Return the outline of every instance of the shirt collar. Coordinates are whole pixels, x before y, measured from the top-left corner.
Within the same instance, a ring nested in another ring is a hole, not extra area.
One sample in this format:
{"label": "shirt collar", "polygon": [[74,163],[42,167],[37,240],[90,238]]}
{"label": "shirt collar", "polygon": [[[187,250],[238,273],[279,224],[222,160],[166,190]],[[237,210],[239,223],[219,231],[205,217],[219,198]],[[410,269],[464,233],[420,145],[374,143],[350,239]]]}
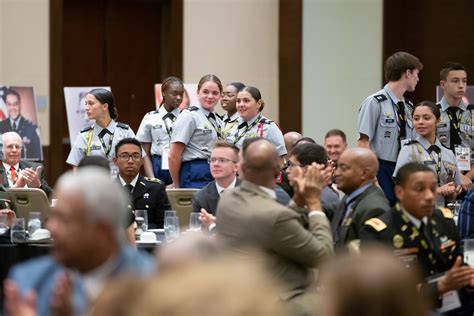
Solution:
{"label": "shirt collar", "polygon": [[[136,184],[138,180],[139,175],[137,173],[136,177],[129,183],[135,188],[136,186]],[[119,174],[119,177],[118,177],[122,185],[123,186],[127,184]]]}
{"label": "shirt collar", "polygon": [[16,120],[13,120],[11,117],[9,118],[11,126],[14,122],[15,123],[17,124],[17,129],[18,127],[18,126],[21,120],[21,115],[19,115]]}
{"label": "shirt collar", "polygon": [[[10,169],[10,167],[11,165],[3,161],[2,162],[5,170],[9,171]],[[19,162],[14,165],[15,170],[19,170]]]}
{"label": "shirt collar", "polygon": [[109,278],[117,267],[119,263],[117,256],[113,256],[100,266],[93,270],[83,275],[82,277],[85,290],[89,299],[93,301],[97,298],[104,288]]}
{"label": "shirt collar", "polygon": [[[431,145],[427,139],[417,134],[416,141],[420,143],[423,148],[428,149]],[[434,145],[435,145],[441,149],[442,147],[442,146],[438,138],[436,137]]]}
{"label": "shirt collar", "polygon": [[235,184],[236,184],[237,177],[234,177],[234,179],[230,184],[228,187],[223,187],[218,184],[217,181],[215,183],[217,191],[219,195],[221,194],[223,190],[231,189],[235,188]]}
{"label": "shirt collar", "polygon": [[238,112],[234,113],[231,117],[228,117],[227,113],[223,118],[223,121],[226,121],[224,120],[229,119],[229,123],[236,121],[239,117],[239,113]]}
{"label": "shirt collar", "polygon": [[276,200],[277,197],[276,194],[275,190],[264,186],[258,186],[259,188],[260,189],[270,196],[272,199]]}
{"label": "shirt collar", "polygon": [[[441,104],[441,109],[444,111],[446,111],[447,108],[450,107],[450,106],[444,97],[443,97],[439,103]],[[468,110],[467,109],[467,105],[465,104],[463,99],[462,98],[458,106],[462,111]]]}
{"label": "shirt collar", "polygon": [[387,93],[391,100],[392,100],[393,104],[396,104],[401,101],[404,102],[404,100],[402,99],[398,99],[389,87],[387,83],[384,87],[385,92]]}
{"label": "shirt collar", "polygon": [[[113,134],[116,128],[117,124],[118,123],[114,120],[111,120],[111,121],[107,127],[105,128]],[[104,129],[100,126],[95,122],[94,123],[94,130],[97,134],[97,135]]]}
{"label": "shirt collar", "polygon": [[[421,225],[421,220],[418,219],[405,210],[403,209],[405,208],[401,207],[402,211],[408,218],[413,224],[415,226],[419,229]],[[423,217],[422,221],[426,224],[428,220],[427,216]]]}
{"label": "shirt collar", "polygon": [[161,116],[162,117],[167,114],[170,113],[171,113],[176,117],[180,114],[180,110],[181,109],[177,108],[174,109],[170,112],[169,113],[163,105],[159,107],[158,112]]}
{"label": "shirt collar", "polygon": [[365,185],[361,187],[360,187],[347,196],[346,201],[346,203],[352,203],[355,199],[355,198],[361,194],[373,184],[371,183]]}

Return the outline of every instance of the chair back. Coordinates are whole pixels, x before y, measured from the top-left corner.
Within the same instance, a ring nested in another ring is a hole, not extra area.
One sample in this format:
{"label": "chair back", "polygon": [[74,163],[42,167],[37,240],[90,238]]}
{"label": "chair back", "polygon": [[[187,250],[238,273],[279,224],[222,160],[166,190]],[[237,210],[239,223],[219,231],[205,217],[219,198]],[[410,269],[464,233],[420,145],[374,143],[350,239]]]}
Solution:
{"label": "chair back", "polygon": [[50,207],[50,203],[47,196],[43,190],[36,188],[8,188],[7,191],[10,195],[13,203],[16,209],[16,216],[19,217],[25,218],[25,221],[28,221],[30,211],[31,212],[41,212],[41,220],[44,225],[46,219],[49,214]]}
{"label": "chair back", "polygon": [[189,226],[190,215],[192,210],[192,195],[200,189],[182,188],[184,189],[166,189],[167,195],[170,203],[173,210],[175,210],[179,219],[180,223],[180,227],[184,228],[188,228]]}

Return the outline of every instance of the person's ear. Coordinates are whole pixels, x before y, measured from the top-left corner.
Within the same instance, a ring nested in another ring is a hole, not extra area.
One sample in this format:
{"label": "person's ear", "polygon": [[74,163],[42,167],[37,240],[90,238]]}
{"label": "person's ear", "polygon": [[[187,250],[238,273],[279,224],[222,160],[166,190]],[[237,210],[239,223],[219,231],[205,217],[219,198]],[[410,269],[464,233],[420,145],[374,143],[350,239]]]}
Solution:
{"label": "person's ear", "polygon": [[444,89],[446,81],[444,80],[440,80],[440,87]]}
{"label": "person's ear", "polygon": [[395,185],[394,191],[396,196],[399,201],[403,200],[404,192],[403,187],[399,185]]}

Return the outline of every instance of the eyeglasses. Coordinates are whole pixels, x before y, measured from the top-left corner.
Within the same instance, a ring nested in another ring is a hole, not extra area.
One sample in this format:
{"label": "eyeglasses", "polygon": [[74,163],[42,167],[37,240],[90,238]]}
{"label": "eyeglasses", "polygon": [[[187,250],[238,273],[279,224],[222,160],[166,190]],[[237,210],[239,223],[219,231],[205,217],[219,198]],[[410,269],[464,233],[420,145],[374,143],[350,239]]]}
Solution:
{"label": "eyeglasses", "polygon": [[222,158],[212,157],[208,159],[209,164],[219,162],[221,164],[223,164],[229,162],[237,163],[237,162],[230,159],[224,158]]}
{"label": "eyeglasses", "polygon": [[141,154],[137,153],[130,154],[126,153],[121,153],[123,154],[119,154],[118,157],[121,161],[128,161],[130,157],[131,157],[133,161],[138,161],[142,158]]}
{"label": "eyeglasses", "polygon": [[290,160],[288,160],[285,164],[285,166],[283,167],[288,168],[298,166],[302,168],[305,166],[306,165],[304,165],[300,163],[299,164],[295,163]]}

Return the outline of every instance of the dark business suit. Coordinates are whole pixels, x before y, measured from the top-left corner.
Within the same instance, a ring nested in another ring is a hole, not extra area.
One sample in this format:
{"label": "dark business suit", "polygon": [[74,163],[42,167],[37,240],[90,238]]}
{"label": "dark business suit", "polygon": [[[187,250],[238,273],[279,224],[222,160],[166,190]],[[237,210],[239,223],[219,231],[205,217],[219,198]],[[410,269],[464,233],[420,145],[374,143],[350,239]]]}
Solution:
{"label": "dark business suit", "polygon": [[8,118],[0,122],[0,133],[4,133],[13,131],[18,133],[22,139],[23,145],[23,149],[21,155],[22,158],[42,160],[42,154],[39,135],[38,132],[38,126],[34,124],[30,121],[21,116],[19,119],[18,127],[14,131]]}
{"label": "dark business suit", "polygon": [[[42,167],[40,177],[41,189],[45,192],[48,197],[50,197],[52,193],[52,189],[49,186],[46,180],[45,173],[45,169],[43,165],[39,163],[29,161],[21,160],[20,159],[19,165],[19,169],[22,170],[28,168],[32,168],[36,170],[37,167],[40,166]],[[10,186],[9,185],[7,173],[3,165],[3,163],[0,163],[0,174],[2,183],[5,188],[9,188]]]}
{"label": "dark business suit", "polygon": [[364,226],[364,222],[369,219],[380,215],[388,211],[390,208],[388,201],[385,197],[382,190],[375,185],[371,185],[357,197],[351,205],[352,210],[343,221],[344,211],[346,206],[347,194],[342,200],[333,218],[331,227],[333,232],[333,238],[336,248],[344,246],[353,240],[360,239],[360,233]]}

